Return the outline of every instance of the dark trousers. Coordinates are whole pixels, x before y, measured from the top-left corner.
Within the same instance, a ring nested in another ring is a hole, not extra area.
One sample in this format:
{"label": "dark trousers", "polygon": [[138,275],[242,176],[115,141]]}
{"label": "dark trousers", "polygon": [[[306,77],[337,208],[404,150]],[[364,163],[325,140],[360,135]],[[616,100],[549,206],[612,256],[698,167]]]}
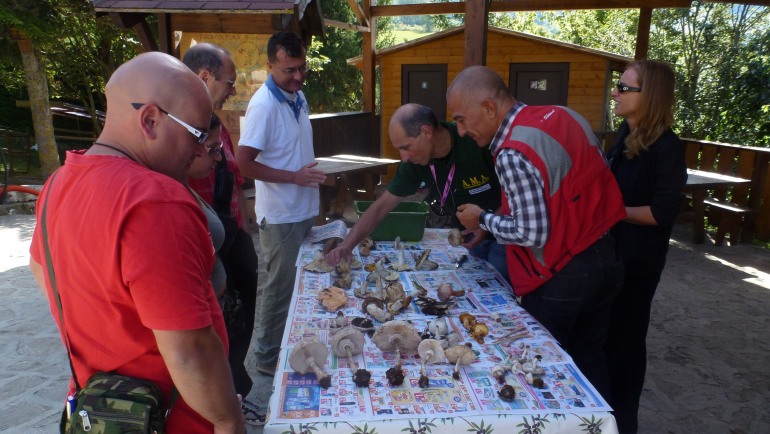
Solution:
{"label": "dark trousers", "polygon": [[606,345],[606,349],[611,387],[609,402],[613,408],[619,431],[623,433],[635,433],[638,429],[638,408],[644,382],[647,362],[646,337],[650,320],[651,303],[660,279],[660,273],[652,273],[651,275],[639,276],[627,275],[623,287],[615,300],[611,316],[609,333]]}
{"label": "dark trousers", "polygon": [[623,265],[617,255],[611,237],[605,236],[574,257],[564,268],[538,289],[522,298],[522,306],[549,331],[570,355],[578,367],[603,397],[608,397],[609,385],[606,359],[603,351],[607,333],[612,302],[623,283]]}
{"label": "dark trousers", "polygon": [[227,282],[228,292],[231,288],[236,290],[241,304],[235,321],[228,331],[229,341],[229,362],[235,386],[236,392],[246,397],[252,387],[252,380],[248,374],[244,363],[247,355],[254,329],[257,292],[257,275],[258,259],[251,236],[242,229],[238,229],[233,242],[226,256],[222,258],[227,274]]}

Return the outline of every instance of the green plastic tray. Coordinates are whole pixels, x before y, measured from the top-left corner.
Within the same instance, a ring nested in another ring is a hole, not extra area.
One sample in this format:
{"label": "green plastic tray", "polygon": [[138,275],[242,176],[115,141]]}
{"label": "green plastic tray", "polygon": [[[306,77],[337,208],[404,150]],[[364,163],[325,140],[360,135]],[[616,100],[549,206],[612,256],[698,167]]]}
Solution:
{"label": "green plastic tray", "polygon": [[[423,238],[426,220],[429,212],[428,205],[422,202],[402,202],[394,208],[379,224],[370,235],[371,238],[378,241],[393,241],[397,236],[404,241],[418,241]],[[355,201],[354,206],[356,213],[360,217],[373,202],[371,201]]]}

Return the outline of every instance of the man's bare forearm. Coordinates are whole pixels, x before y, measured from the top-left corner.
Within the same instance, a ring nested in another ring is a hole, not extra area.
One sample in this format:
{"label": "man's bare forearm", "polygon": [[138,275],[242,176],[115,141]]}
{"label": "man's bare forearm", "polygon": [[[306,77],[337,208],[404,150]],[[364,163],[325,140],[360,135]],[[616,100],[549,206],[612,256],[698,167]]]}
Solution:
{"label": "man's bare forearm", "polygon": [[239,433],[245,432],[245,424],[233,383],[223,344],[211,326],[202,329],[179,331],[170,331],[154,330],[159,349],[169,371],[173,381],[181,396],[190,407],[215,426],[217,431]]}

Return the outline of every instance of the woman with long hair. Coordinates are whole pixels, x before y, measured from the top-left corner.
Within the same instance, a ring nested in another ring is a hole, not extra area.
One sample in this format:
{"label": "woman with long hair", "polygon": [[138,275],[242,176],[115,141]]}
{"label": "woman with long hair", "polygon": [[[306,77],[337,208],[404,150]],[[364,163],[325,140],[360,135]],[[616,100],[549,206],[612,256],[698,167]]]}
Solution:
{"label": "woman with long hair", "polygon": [[610,375],[611,394],[608,398],[614,412],[620,432],[636,432],[638,428],[638,410],[646,369],[646,337],[649,324],[651,304],[664,267],[673,225],[682,203],[681,191],[687,178],[683,143],[672,130],[674,102],[674,71],[664,62],[643,60],[629,64],[612,93],[615,103],[615,113],[625,119],[619,127],[616,143],[609,153],[611,169],[620,187],[628,216],[611,230],[625,268],[624,286],[613,304],[608,339],[606,345]]}

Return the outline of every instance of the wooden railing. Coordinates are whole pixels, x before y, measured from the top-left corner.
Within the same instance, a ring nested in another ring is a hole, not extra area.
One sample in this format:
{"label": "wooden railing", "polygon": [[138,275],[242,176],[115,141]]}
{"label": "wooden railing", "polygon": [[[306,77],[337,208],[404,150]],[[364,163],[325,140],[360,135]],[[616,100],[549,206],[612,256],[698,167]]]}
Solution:
{"label": "wooden railing", "polygon": [[713,192],[712,197],[719,200],[725,200],[754,211],[743,223],[741,239],[748,240],[754,238],[764,241],[770,240],[770,189],[768,173],[770,166],[770,149],[683,138],[686,148],[686,163],[689,168],[720,173],[752,180],[749,184],[736,186],[729,189],[717,189]]}

